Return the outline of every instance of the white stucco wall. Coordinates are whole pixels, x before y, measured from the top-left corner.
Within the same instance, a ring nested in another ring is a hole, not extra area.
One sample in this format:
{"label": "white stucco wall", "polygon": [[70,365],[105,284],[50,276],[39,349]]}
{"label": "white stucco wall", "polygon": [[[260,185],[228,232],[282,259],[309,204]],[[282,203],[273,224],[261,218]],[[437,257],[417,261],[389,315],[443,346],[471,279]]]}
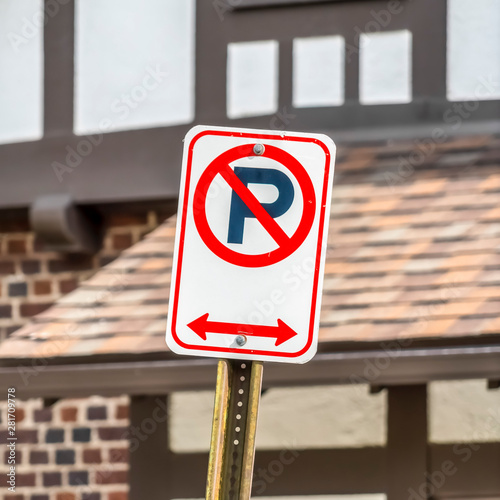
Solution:
{"label": "white stucco wall", "polygon": [[42,0],[0,0],[0,144],[5,143],[38,140],[43,136],[43,27]]}
{"label": "white stucco wall", "polygon": [[[258,449],[355,447],[382,446],[386,443],[386,423],[387,401],[385,392],[369,396],[366,386],[327,386],[322,387],[273,389],[264,394],[261,401],[257,442]],[[437,443],[470,442],[485,442],[500,441],[500,390],[488,390],[485,380],[435,382],[429,385],[429,441]],[[209,446],[214,394],[210,391],[177,393],[172,396],[171,411],[171,446],[177,452],[186,452],[207,450]]]}
{"label": "white stucco wall", "polygon": [[468,381],[438,382],[430,384],[429,394],[430,412],[429,432],[431,441],[437,443],[470,442],[485,442],[500,441],[500,389],[489,391],[485,380],[470,380]]}
{"label": "white stucco wall", "polygon": [[75,20],[75,117],[74,130],[78,134],[134,129],[189,123],[194,118],[194,78],[195,0],[143,0],[139,2],[132,0],[77,0]]}
{"label": "white stucco wall", "polygon": [[448,0],[448,20],[447,67],[447,91],[448,99],[452,101],[473,99],[478,100],[500,99],[500,3],[496,0]]}
{"label": "white stucco wall", "polygon": [[[257,448],[262,449],[352,447],[384,445],[386,438],[385,420],[386,416],[386,393],[369,395],[367,386],[329,386],[322,387],[272,389],[264,394],[261,401],[257,439]],[[171,445],[174,450],[180,452],[208,450],[209,446],[213,404],[213,393],[206,391],[193,393],[175,393],[172,398],[172,422]]]}

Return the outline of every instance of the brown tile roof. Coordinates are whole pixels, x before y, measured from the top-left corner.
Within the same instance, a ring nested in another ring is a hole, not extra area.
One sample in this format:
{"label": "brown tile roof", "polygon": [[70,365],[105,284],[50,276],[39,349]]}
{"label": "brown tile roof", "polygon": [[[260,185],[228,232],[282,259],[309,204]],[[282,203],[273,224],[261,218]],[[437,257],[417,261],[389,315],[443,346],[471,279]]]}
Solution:
{"label": "brown tile roof", "polygon": [[[421,143],[387,143],[369,146],[340,147],[338,152],[321,319],[320,342],[325,349],[333,349],[342,342],[366,343],[402,339],[423,340],[481,338],[500,332],[500,139],[492,136],[456,138],[424,149]],[[172,218],[97,274],[0,345],[0,358],[55,357],[64,358],[88,355],[166,353],[164,337],[176,218]]]}

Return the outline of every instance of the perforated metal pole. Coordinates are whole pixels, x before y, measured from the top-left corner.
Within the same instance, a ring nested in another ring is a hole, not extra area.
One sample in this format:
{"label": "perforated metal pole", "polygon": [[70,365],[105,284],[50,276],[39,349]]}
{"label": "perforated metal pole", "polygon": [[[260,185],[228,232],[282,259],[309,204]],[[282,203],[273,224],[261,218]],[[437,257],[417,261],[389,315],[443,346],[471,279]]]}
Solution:
{"label": "perforated metal pole", "polygon": [[220,360],[218,366],[217,382],[207,483],[206,500],[250,500],[253,473],[255,450],[255,437],[262,382],[263,363],[233,360]]}

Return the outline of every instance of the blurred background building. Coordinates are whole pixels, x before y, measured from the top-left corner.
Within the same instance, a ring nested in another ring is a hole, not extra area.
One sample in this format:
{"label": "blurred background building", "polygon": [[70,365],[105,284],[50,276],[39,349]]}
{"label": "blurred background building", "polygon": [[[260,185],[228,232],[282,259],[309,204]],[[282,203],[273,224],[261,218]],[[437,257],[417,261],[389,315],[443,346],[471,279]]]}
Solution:
{"label": "blurred background building", "polygon": [[195,124],[322,132],[334,138],[338,151],[318,356],[305,367],[266,365],[254,490],[256,496],[324,500],[500,499],[500,210],[500,2],[494,0],[89,0],[0,0],[0,400],[15,385],[18,397],[17,492],[7,491],[6,404],[0,402],[0,497],[9,500],[102,500],[196,498],[203,497],[215,373],[213,361],[174,357],[163,342],[183,136]]}

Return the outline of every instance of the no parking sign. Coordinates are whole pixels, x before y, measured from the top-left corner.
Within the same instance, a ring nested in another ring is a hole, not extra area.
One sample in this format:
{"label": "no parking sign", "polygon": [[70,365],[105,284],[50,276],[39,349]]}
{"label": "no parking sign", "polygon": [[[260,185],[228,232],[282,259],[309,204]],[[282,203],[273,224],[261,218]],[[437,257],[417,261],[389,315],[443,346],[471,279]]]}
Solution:
{"label": "no parking sign", "polygon": [[185,140],[166,341],[173,351],[182,354],[239,359],[303,363],[312,358],[316,349],[335,152],[335,145],[325,135],[197,126],[188,133]]}

